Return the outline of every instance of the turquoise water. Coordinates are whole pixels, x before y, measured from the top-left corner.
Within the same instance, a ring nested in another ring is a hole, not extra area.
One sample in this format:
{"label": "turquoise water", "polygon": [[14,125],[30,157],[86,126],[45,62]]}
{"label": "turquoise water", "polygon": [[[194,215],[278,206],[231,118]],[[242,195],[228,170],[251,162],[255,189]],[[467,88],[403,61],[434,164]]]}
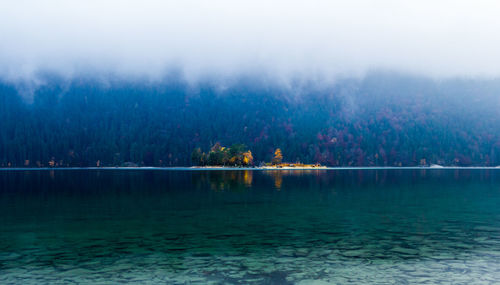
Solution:
{"label": "turquoise water", "polygon": [[304,284],[329,283],[410,284],[419,283],[486,284],[500,282],[500,170],[422,170],[392,170],[241,171],[88,170],[42,171],[0,171],[0,284],[17,283],[115,283],[119,282],[185,284]]}

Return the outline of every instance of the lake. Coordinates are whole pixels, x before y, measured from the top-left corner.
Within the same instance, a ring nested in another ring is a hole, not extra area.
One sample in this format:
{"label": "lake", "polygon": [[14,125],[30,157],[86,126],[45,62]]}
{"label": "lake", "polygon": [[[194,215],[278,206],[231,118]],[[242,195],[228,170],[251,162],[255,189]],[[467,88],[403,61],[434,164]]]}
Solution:
{"label": "lake", "polygon": [[500,170],[490,169],[380,169],[376,170],[226,170],[52,170],[0,171],[0,283],[38,284],[43,283],[116,283],[121,282],[187,284],[319,284],[324,283],[387,284],[442,283],[465,284],[500,282]]}

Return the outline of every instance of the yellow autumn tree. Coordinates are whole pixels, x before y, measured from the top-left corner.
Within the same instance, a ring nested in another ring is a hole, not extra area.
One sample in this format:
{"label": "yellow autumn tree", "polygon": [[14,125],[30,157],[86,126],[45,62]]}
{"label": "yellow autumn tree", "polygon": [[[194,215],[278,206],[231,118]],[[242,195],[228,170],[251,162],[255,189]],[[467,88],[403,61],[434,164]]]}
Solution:
{"label": "yellow autumn tree", "polygon": [[253,158],[252,154],[250,150],[249,150],[243,153],[243,164],[246,165],[252,165],[253,163]]}
{"label": "yellow autumn tree", "polygon": [[272,160],[272,164],[276,165],[277,164],[281,164],[283,159],[282,153],[280,148],[277,148],[274,153],[274,156]]}

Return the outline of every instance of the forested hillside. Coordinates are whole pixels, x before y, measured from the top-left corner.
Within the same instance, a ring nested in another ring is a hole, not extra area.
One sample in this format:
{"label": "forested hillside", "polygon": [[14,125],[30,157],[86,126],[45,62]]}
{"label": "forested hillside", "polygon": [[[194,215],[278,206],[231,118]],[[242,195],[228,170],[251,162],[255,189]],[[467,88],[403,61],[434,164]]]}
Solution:
{"label": "forested hillside", "polygon": [[343,79],[329,85],[303,81],[289,85],[275,84],[261,78],[248,77],[230,81],[207,80],[194,84],[188,84],[178,76],[171,76],[162,81],[149,81],[86,77],[77,77],[67,80],[51,75],[42,76],[37,87],[21,82],[14,83],[5,81],[0,85],[0,167],[47,166],[117,166],[128,162],[149,166],[191,166],[191,154],[195,148],[208,149],[218,142],[222,145],[245,144],[253,155],[253,162],[258,165],[262,161],[270,161],[276,148],[282,149],[284,161],[324,164],[330,166],[408,166],[436,164],[467,166],[476,165],[495,166],[500,164],[500,80],[450,80],[439,81],[392,73],[372,73],[361,79]]}

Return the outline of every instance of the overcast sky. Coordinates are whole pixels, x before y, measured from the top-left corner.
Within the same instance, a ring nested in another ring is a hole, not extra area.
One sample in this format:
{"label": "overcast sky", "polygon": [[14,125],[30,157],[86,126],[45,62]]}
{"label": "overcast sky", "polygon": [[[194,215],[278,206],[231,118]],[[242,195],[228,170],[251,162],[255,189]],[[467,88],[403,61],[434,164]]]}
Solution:
{"label": "overcast sky", "polygon": [[181,68],[188,77],[195,78],[207,74],[233,75],[245,72],[264,72],[271,75],[288,76],[341,76],[359,75],[374,69],[385,69],[415,73],[437,77],[464,76],[500,77],[500,1],[426,0],[403,1],[375,0],[316,1],[228,0],[131,1],[121,0],[68,0],[64,1],[46,0],[0,0],[0,74],[11,78],[28,77],[38,70],[46,69],[70,75],[81,70],[96,70],[125,74],[158,76],[170,68]]}

